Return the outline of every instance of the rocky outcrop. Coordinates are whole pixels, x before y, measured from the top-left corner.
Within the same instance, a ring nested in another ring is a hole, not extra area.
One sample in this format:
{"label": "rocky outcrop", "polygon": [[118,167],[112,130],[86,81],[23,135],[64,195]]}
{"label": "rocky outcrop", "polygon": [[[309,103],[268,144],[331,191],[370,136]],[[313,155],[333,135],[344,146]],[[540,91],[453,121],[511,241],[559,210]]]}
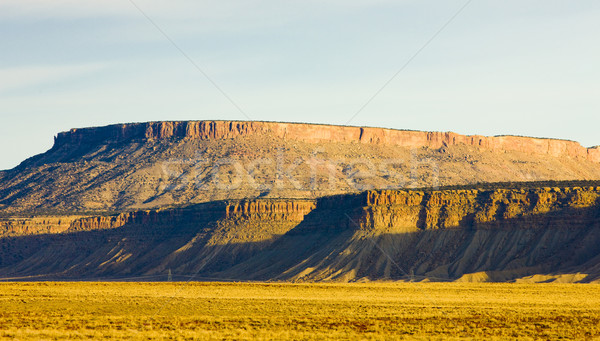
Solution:
{"label": "rocky outcrop", "polygon": [[289,123],[242,121],[170,121],[166,122],[158,122],[123,124],[94,128],[73,129],[67,132],[59,133],[55,139],[54,149],[66,146],[72,147],[110,142],[157,140],[172,138],[203,139],[223,139],[254,135],[271,135],[278,138],[314,143],[352,142],[417,148],[426,147],[435,149],[455,145],[465,145],[493,151],[512,151],[572,158],[600,162],[600,149],[596,148],[587,149],[575,141],[514,136],[498,136],[462,135],[451,132],[427,132],[378,128]]}
{"label": "rocky outcrop", "polygon": [[45,216],[21,218],[16,217],[0,219],[0,237],[13,236],[68,233],[79,231],[86,231],[117,228],[129,223],[135,222],[144,223],[156,223],[156,219],[151,219],[152,216],[156,217],[156,211],[141,211],[139,212],[132,212],[109,216],[92,216],[88,217],[76,216]]}
{"label": "rocky outcrop", "polygon": [[595,162],[600,162],[600,146],[596,146],[587,149],[588,155],[588,160]]}
{"label": "rocky outcrop", "polygon": [[293,200],[273,200],[258,199],[254,200],[230,201],[225,207],[225,219],[231,219],[235,218],[244,219],[293,221],[299,222],[303,220],[304,216],[312,211],[316,206],[315,200],[303,200],[299,199]]}
{"label": "rocky outcrop", "polygon": [[69,230],[73,222],[82,218],[78,216],[44,216],[42,217],[12,218],[0,219],[0,237],[21,235],[50,234],[61,233]]}
{"label": "rocky outcrop", "polygon": [[68,233],[119,228],[128,225],[151,226],[176,226],[182,224],[192,224],[196,221],[200,222],[233,220],[237,221],[242,220],[267,222],[272,221],[294,222],[298,223],[302,221],[305,215],[312,211],[316,206],[315,201],[298,199],[292,200],[262,199],[252,200],[235,200],[195,205],[187,208],[132,211],[113,215],[93,216],[51,216],[29,217],[20,218],[16,217],[0,219],[0,237],[13,236]]}
{"label": "rocky outcrop", "polygon": [[[54,147],[45,153],[30,158],[14,169],[0,173],[0,217],[48,214],[100,214],[104,212],[120,212],[197,204],[221,200],[237,200],[247,198],[315,198],[379,188],[410,188],[496,182],[587,180],[600,179],[600,163],[590,161],[600,157],[598,148],[585,149],[574,142],[513,137],[468,137],[450,133],[432,133],[372,128],[257,122],[202,121],[198,122],[164,122],[140,123],[81,129],[59,134]],[[505,151],[504,147],[519,151]]]}
{"label": "rocky outcrop", "polygon": [[585,282],[600,281],[600,186],[581,187],[509,188],[406,191],[369,191],[358,195],[329,197],[319,200],[317,207],[303,222],[277,241],[268,253],[256,256],[216,275],[226,277],[237,275],[253,280],[318,281],[412,280],[444,281],[461,280],[510,281],[542,273],[541,278],[558,278],[563,275],[578,274],[572,277]]}
{"label": "rocky outcrop", "polygon": [[592,217],[600,214],[600,187],[594,186],[585,187],[561,187],[477,189],[419,190],[371,190],[360,194],[332,196],[319,199],[310,219],[303,221],[302,227],[293,233],[312,233],[316,231],[329,230],[335,231],[360,229],[380,233],[408,233],[426,230],[447,229],[481,229],[510,228],[516,225],[520,228],[568,228],[577,222],[584,227],[586,219],[596,219]]}
{"label": "rocky outcrop", "polygon": [[[12,219],[11,224],[20,226],[0,237],[0,277],[28,275],[34,273],[56,276],[56,270],[63,276],[74,278],[85,278],[93,273],[97,276],[113,276],[117,273],[145,273],[150,275],[165,272],[167,268],[179,273],[190,273],[220,271],[244,260],[267,247],[301,222],[303,218],[316,204],[311,200],[279,200],[259,199],[257,200],[223,201],[178,208],[129,212],[108,216],[82,217],[48,217]],[[0,229],[6,229],[6,221],[0,221]],[[54,227],[60,218],[60,229]],[[43,229],[43,224],[52,224]]]}
{"label": "rocky outcrop", "polygon": [[[558,228],[571,226],[577,218],[569,214],[569,210],[590,209],[592,214],[600,213],[600,187],[546,188],[516,189],[417,191],[369,191],[364,194],[363,200],[364,206],[359,226],[370,229],[386,229],[386,231],[414,231],[428,229],[461,228],[477,229],[482,228],[509,228],[515,220],[521,220],[520,228],[527,227],[547,228],[553,226]],[[560,212],[551,219],[543,222],[537,221],[535,218],[552,212]]]}
{"label": "rocky outcrop", "polygon": [[0,278],[26,278],[33,275],[51,279],[62,278],[161,276],[171,269],[174,275],[198,274],[197,278],[253,280],[338,281],[389,279],[409,279],[409,273],[427,280],[455,280],[469,274],[485,272],[488,280],[500,281],[538,274],[579,274],[588,281],[600,280],[600,184],[586,186],[546,187],[486,186],[469,188],[408,190],[374,190],[356,194],[332,196],[316,200],[294,199],[263,199],[222,201],[171,209],[128,212],[110,216],[82,217],[49,217],[6,219],[0,223],[12,227],[12,235],[0,237]]}
{"label": "rocky outcrop", "polygon": [[[313,218],[302,228],[311,230],[360,228],[370,230],[374,229],[389,232],[406,232],[430,229],[507,227],[502,222],[527,217],[533,219],[537,215],[574,209],[592,208],[600,211],[600,187],[590,186],[586,187],[555,187],[508,189],[467,189],[422,191],[418,190],[373,190],[358,194],[332,196],[316,200],[298,199],[260,199],[236,200],[202,204],[180,209],[146,210],[103,216],[56,216],[21,218],[7,218],[0,220],[0,236],[17,235],[45,234],[112,229],[131,224],[147,226],[175,225],[196,220],[250,220],[258,222],[281,221],[299,223],[311,212],[319,218]],[[559,227],[563,224],[567,225],[571,216],[558,214],[551,223]],[[528,226],[536,226],[535,221],[531,221]]]}

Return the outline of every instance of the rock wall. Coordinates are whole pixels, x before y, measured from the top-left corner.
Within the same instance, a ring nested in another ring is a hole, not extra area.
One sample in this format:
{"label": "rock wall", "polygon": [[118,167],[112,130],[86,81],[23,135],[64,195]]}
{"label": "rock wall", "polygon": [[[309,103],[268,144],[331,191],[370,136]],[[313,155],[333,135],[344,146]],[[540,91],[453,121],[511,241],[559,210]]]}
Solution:
{"label": "rock wall", "polygon": [[316,205],[315,200],[297,200],[247,200],[228,202],[225,208],[225,218],[230,219],[235,218],[250,219],[265,220],[302,221],[305,215],[315,209]]}
{"label": "rock wall", "polygon": [[180,217],[182,213],[176,210],[166,210],[162,211],[156,210],[147,210],[143,211],[126,212],[117,215],[103,216],[95,216],[76,219],[70,224],[69,229],[65,232],[72,232],[98,230],[118,228],[127,224],[150,225],[161,225],[171,223]]}
{"label": "rock wall", "polygon": [[297,140],[311,143],[334,142],[351,142],[388,145],[392,146],[440,148],[444,146],[459,145],[466,145],[494,151],[514,151],[589,160],[595,162],[600,162],[600,148],[585,148],[575,141],[514,136],[497,136],[491,137],[475,135],[462,135],[451,132],[431,132],[400,130],[377,128],[290,123],[242,121],[176,121],[174,122],[158,122],[123,124],[94,128],[73,129],[67,132],[59,133],[55,139],[54,148],[69,146],[94,145],[100,143],[136,140],[155,140],[171,138],[210,139],[221,139],[260,134],[269,134],[278,138]]}
{"label": "rock wall", "polygon": [[0,219],[0,237],[30,235],[67,233],[70,232],[108,229],[121,227],[128,223],[136,222],[141,223],[157,223],[160,216],[156,211],[138,211],[109,216],[92,216],[88,217],[76,216],[42,216],[22,218],[17,217]]}
{"label": "rock wall", "polygon": [[600,162],[600,146],[594,146],[596,147],[589,148],[587,149],[588,155],[588,160],[595,162]]}
{"label": "rock wall", "polygon": [[41,279],[130,278],[135,275],[147,281],[153,276],[160,281],[171,269],[174,275],[198,274],[197,279],[316,281],[343,281],[389,279],[395,280],[412,278],[432,280],[455,280],[464,275],[485,272],[493,281],[504,281],[536,274],[585,274],[587,281],[600,280],[600,247],[600,186],[575,187],[544,187],[513,189],[383,190],[328,197],[316,200],[266,199],[216,202],[172,209],[130,212],[103,217],[43,217],[0,220],[0,229],[9,226],[21,236],[0,236],[0,278],[31,280],[31,276]]}
{"label": "rock wall", "polygon": [[13,218],[0,219],[0,237],[20,235],[48,234],[61,233],[67,231],[70,227],[72,223],[82,217],[76,216],[64,216],[58,217],[47,216],[43,217]]}
{"label": "rock wall", "polygon": [[[381,233],[401,233],[440,229],[553,228],[561,228],[573,225],[586,226],[586,220],[600,219],[600,187],[555,187],[508,189],[464,189],[442,190],[371,190],[360,194],[332,196],[319,199],[316,206],[309,219],[305,219],[295,233],[309,234],[318,231],[339,231],[351,229],[375,230]],[[543,216],[543,221],[537,218]]]}
{"label": "rock wall", "polygon": [[315,200],[292,200],[256,199],[252,200],[229,201],[195,205],[191,207],[178,209],[148,210],[126,212],[114,215],[98,216],[46,216],[19,218],[10,218],[0,219],[0,237],[12,236],[65,233],[119,228],[128,224],[147,226],[169,226],[174,227],[184,224],[204,223],[209,221],[230,220],[248,220],[298,222],[302,221],[305,215],[315,208]]}
{"label": "rock wall", "polygon": [[[363,197],[363,214],[358,218],[361,228],[372,229],[385,229],[389,231],[414,231],[428,229],[459,228],[488,228],[533,227],[537,228],[568,227],[578,219],[595,219],[600,216],[600,187],[546,188],[479,190],[407,191],[367,191]],[[535,219],[539,214],[545,217],[543,222]],[[549,220],[548,213],[556,212]]]}
{"label": "rock wall", "polygon": [[[258,223],[276,221],[302,223],[301,230],[306,231],[358,228],[370,230],[374,229],[390,232],[411,232],[430,229],[459,228],[507,228],[514,219],[520,219],[519,225],[533,227],[548,227],[548,223],[559,227],[579,218],[566,211],[584,209],[588,215],[590,210],[600,218],[600,187],[575,187],[569,188],[545,187],[525,189],[500,189],[490,190],[472,189],[428,191],[410,190],[373,190],[358,194],[332,196],[317,200],[295,199],[257,199],[208,203],[180,209],[150,210],[127,212],[115,215],[82,217],[78,216],[20,218],[0,219],[0,236],[9,236],[86,231],[118,228],[130,224],[145,226],[173,226],[211,221],[254,221]],[[536,215],[546,214],[556,212],[552,220],[542,224],[535,220]],[[313,217],[305,221],[305,216],[310,213]]]}

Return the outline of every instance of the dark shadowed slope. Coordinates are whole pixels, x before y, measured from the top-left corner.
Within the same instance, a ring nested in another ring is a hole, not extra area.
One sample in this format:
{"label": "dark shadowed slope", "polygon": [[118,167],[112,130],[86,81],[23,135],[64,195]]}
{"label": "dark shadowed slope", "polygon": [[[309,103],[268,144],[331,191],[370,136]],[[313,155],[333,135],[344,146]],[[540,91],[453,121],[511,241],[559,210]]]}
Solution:
{"label": "dark shadowed slope", "polygon": [[455,280],[488,281],[527,280],[598,281],[600,273],[600,182],[593,186],[584,187],[511,189],[478,189],[407,191],[370,191],[355,195],[334,196],[313,201],[259,199],[250,201],[210,203],[183,209],[143,212],[119,219],[106,217],[99,226],[93,218],[81,218],[70,223],[70,230],[55,234],[36,234],[1,238],[0,275],[4,278],[68,278],[72,279],[113,278],[164,279],[170,269],[175,278],[184,279],[196,275],[196,279],[313,281],[413,280]]}

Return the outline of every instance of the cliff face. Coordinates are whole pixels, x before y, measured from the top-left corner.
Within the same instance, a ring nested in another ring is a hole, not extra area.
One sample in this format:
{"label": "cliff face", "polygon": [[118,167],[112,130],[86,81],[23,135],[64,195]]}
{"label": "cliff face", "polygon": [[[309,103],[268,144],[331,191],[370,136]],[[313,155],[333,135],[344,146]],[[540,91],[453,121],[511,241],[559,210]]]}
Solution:
{"label": "cliff face", "polygon": [[75,220],[80,219],[80,216],[69,216],[53,217],[11,218],[0,219],[0,237],[24,235],[47,234],[52,234],[61,233],[67,231]]}
{"label": "cliff face", "polygon": [[464,145],[495,151],[513,151],[589,160],[595,162],[600,162],[600,150],[596,148],[585,148],[573,141],[513,136],[499,136],[491,137],[475,135],[467,136],[449,132],[431,132],[398,130],[379,128],[321,125],[288,123],[240,121],[177,121],[173,122],[155,122],[114,125],[97,128],[74,129],[57,135],[54,148],[65,146],[91,145],[108,142],[119,142],[137,140],[152,140],[174,138],[201,139],[222,139],[256,135],[271,135],[278,138],[314,143],[322,143],[351,142],[417,148],[426,147],[437,149],[445,146]]}
{"label": "cliff face", "polygon": [[594,146],[596,147],[588,148],[587,153],[588,151],[588,159],[594,162],[600,162],[600,146]]}
{"label": "cliff face", "polygon": [[178,225],[184,222],[203,221],[252,221],[258,224],[262,222],[281,221],[300,224],[308,213],[319,217],[310,219],[302,228],[311,230],[328,229],[359,229],[383,231],[391,233],[410,232],[431,229],[462,228],[472,229],[485,228],[506,228],[516,219],[527,219],[528,223],[519,227],[536,227],[536,216],[557,212],[553,219],[540,225],[547,228],[549,223],[557,227],[568,226],[574,217],[564,213],[571,209],[590,209],[600,215],[600,187],[589,186],[568,188],[550,187],[522,189],[503,189],[485,190],[481,189],[424,191],[414,190],[373,190],[354,195],[341,195],[314,200],[296,199],[275,200],[271,199],[238,200],[203,204],[181,209],[149,210],[128,212],[107,216],[55,216],[20,218],[7,218],[0,220],[1,236],[11,236],[45,234],[55,234],[120,228],[126,225],[155,226]]}
{"label": "cliff face", "polygon": [[165,272],[167,268],[179,273],[211,272],[223,270],[250,257],[264,249],[301,222],[305,214],[315,207],[312,200],[264,200],[223,201],[172,209],[135,211],[108,216],[79,217],[75,216],[24,218],[15,218],[0,220],[0,230],[5,231],[4,235],[0,235],[0,277],[37,275],[46,276],[56,276],[57,271],[61,273],[60,278],[85,278],[89,276],[109,276],[146,273],[151,279],[153,274]]}
{"label": "cliff face", "polygon": [[271,220],[279,220],[297,222],[302,221],[305,215],[311,212],[317,206],[314,200],[303,200],[299,199],[293,200],[279,200],[257,199],[255,200],[247,200],[228,202],[225,208],[225,218],[230,219],[242,219]]}
{"label": "cliff face", "polygon": [[252,198],[316,198],[333,195],[360,192],[368,189],[429,187],[493,182],[563,180],[600,180],[600,149],[594,148],[587,150],[575,142],[515,137],[488,137],[369,128],[282,123],[203,121],[198,122],[153,122],[80,129],[58,135],[54,147],[46,153],[28,159],[15,169],[0,173],[0,216],[71,214],[133,211],[202,203],[220,200]]}
{"label": "cliff face", "polygon": [[[311,219],[304,221],[301,229],[305,234],[321,230],[331,230],[335,231],[359,229],[379,233],[410,233],[426,230],[449,229],[508,229],[515,226],[519,228],[567,228],[577,223],[585,225],[586,220],[594,220],[593,216],[600,213],[600,187],[590,186],[586,187],[554,187],[511,189],[467,189],[422,191],[416,190],[372,190],[356,195],[344,195],[322,198],[317,201],[316,209],[311,214]],[[575,210],[579,216],[573,216]]]}
{"label": "cliff face", "polygon": [[[53,148],[0,175],[0,277],[54,274],[57,278],[115,277],[162,274],[167,268],[180,275],[198,274],[225,279],[276,279],[298,281],[385,279],[405,279],[408,269],[427,279],[453,280],[482,271],[492,280],[507,280],[538,273],[585,273],[587,280],[600,280],[600,155],[600,147],[586,149],[572,141],[506,136],[466,136],[453,133],[405,131],[387,129],[265,122],[201,121],[197,122],[151,122],[72,130],[58,135]],[[570,180],[574,182],[538,182],[547,180]],[[102,212],[121,212],[109,216]]]}
{"label": "cliff face", "polygon": [[150,226],[173,226],[194,224],[194,222],[204,223],[211,222],[237,222],[241,220],[255,222],[275,222],[298,223],[302,221],[305,215],[315,208],[315,201],[298,199],[294,200],[257,199],[255,200],[236,200],[203,204],[180,209],[168,209],[135,211],[105,216],[45,216],[21,218],[15,217],[0,219],[0,237],[68,233],[88,231],[114,229],[129,225]]}
{"label": "cliff face", "polygon": [[[550,188],[529,189],[461,190],[433,191],[429,192],[417,191],[369,191],[364,196],[364,213],[360,220],[360,225],[365,228],[408,231],[415,231],[421,229],[466,228],[474,229],[481,228],[508,228],[513,221],[520,219],[529,221],[520,223],[520,227],[540,227],[549,228],[549,224],[558,227],[568,226],[574,222],[572,216],[566,212],[571,209],[591,209],[600,212],[600,187]],[[550,220],[535,224],[536,216],[542,216],[552,212],[562,212]]]}
{"label": "cliff face", "polygon": [[417,191],[369,191],[359,195],[325,198],[318,201],[316,209],[305,217],[304,221],[273,244],[268,259],[259,255],[218,274],[225,277],[241,274],[250,279],[260,280],[269,279],[299,281],[345,281],[387,279],[448,281],[457,280],[508,281],[534,276],[549,281],[574,274],[587,281],[600,281],[600,186],[560,188],[437,190]]}
{"label": "cliff face", "polygon": [[109,216],[42,216],[23,218],[15,217],[0,219],[0,237],[49,234],[55,234],[118,228],[130,223],[145,224],[157,224],[163,221],[173,220],[174,212],[164,213],[163,211],[160,215],[158,211],[138,211]]}
{"label": "cliff face", "polygon": [[160,276],[170,268],[175,275],[199,274],[197,279],[208,278],[302,281],[343,281],[387,279],[408,280],[409,272],[421,279],[452,280],[474,277],[486,280],[503,281],[534,275],[580,274],[572,278],[584,278],[588,281],[600,280],[600,185],[580,187],[559,187],[427,190],[381,190],[322,198],[315,201],[298,199],[263,199],[215,202],[174,209],[136,211],[110,216],[86,217],[44,217],[3,220],[0,224],[12,227],[12,236],[0,237],[0,277],[40,276],[58,276],[64,278],[143,276]]}

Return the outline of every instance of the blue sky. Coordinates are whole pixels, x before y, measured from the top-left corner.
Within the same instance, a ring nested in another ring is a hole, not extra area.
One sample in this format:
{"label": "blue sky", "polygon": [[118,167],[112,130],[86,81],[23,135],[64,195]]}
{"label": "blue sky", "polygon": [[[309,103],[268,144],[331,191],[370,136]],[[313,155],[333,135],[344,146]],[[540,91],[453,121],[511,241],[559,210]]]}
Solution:
{"label": "blue sky", "polygon": [[[133,0],[242,110],[250,119],[282,121],[344,124],[467,2],[463,1],[394,0],[314,0],[176,1]],[[511,134],[572,139],[586,146],[599,145],[600,96],[600,2],[581,0],[509,1],[474,0],[399,73],[349,124],[420,130],[453,131],[464,134]],[[26,158],[50,149],[55,133],[77,127],[158,120],[247,119],[196,67],[159,32],[129,0],[1,0],[0,5],[0,153],[0,169],[10,169]]]}

